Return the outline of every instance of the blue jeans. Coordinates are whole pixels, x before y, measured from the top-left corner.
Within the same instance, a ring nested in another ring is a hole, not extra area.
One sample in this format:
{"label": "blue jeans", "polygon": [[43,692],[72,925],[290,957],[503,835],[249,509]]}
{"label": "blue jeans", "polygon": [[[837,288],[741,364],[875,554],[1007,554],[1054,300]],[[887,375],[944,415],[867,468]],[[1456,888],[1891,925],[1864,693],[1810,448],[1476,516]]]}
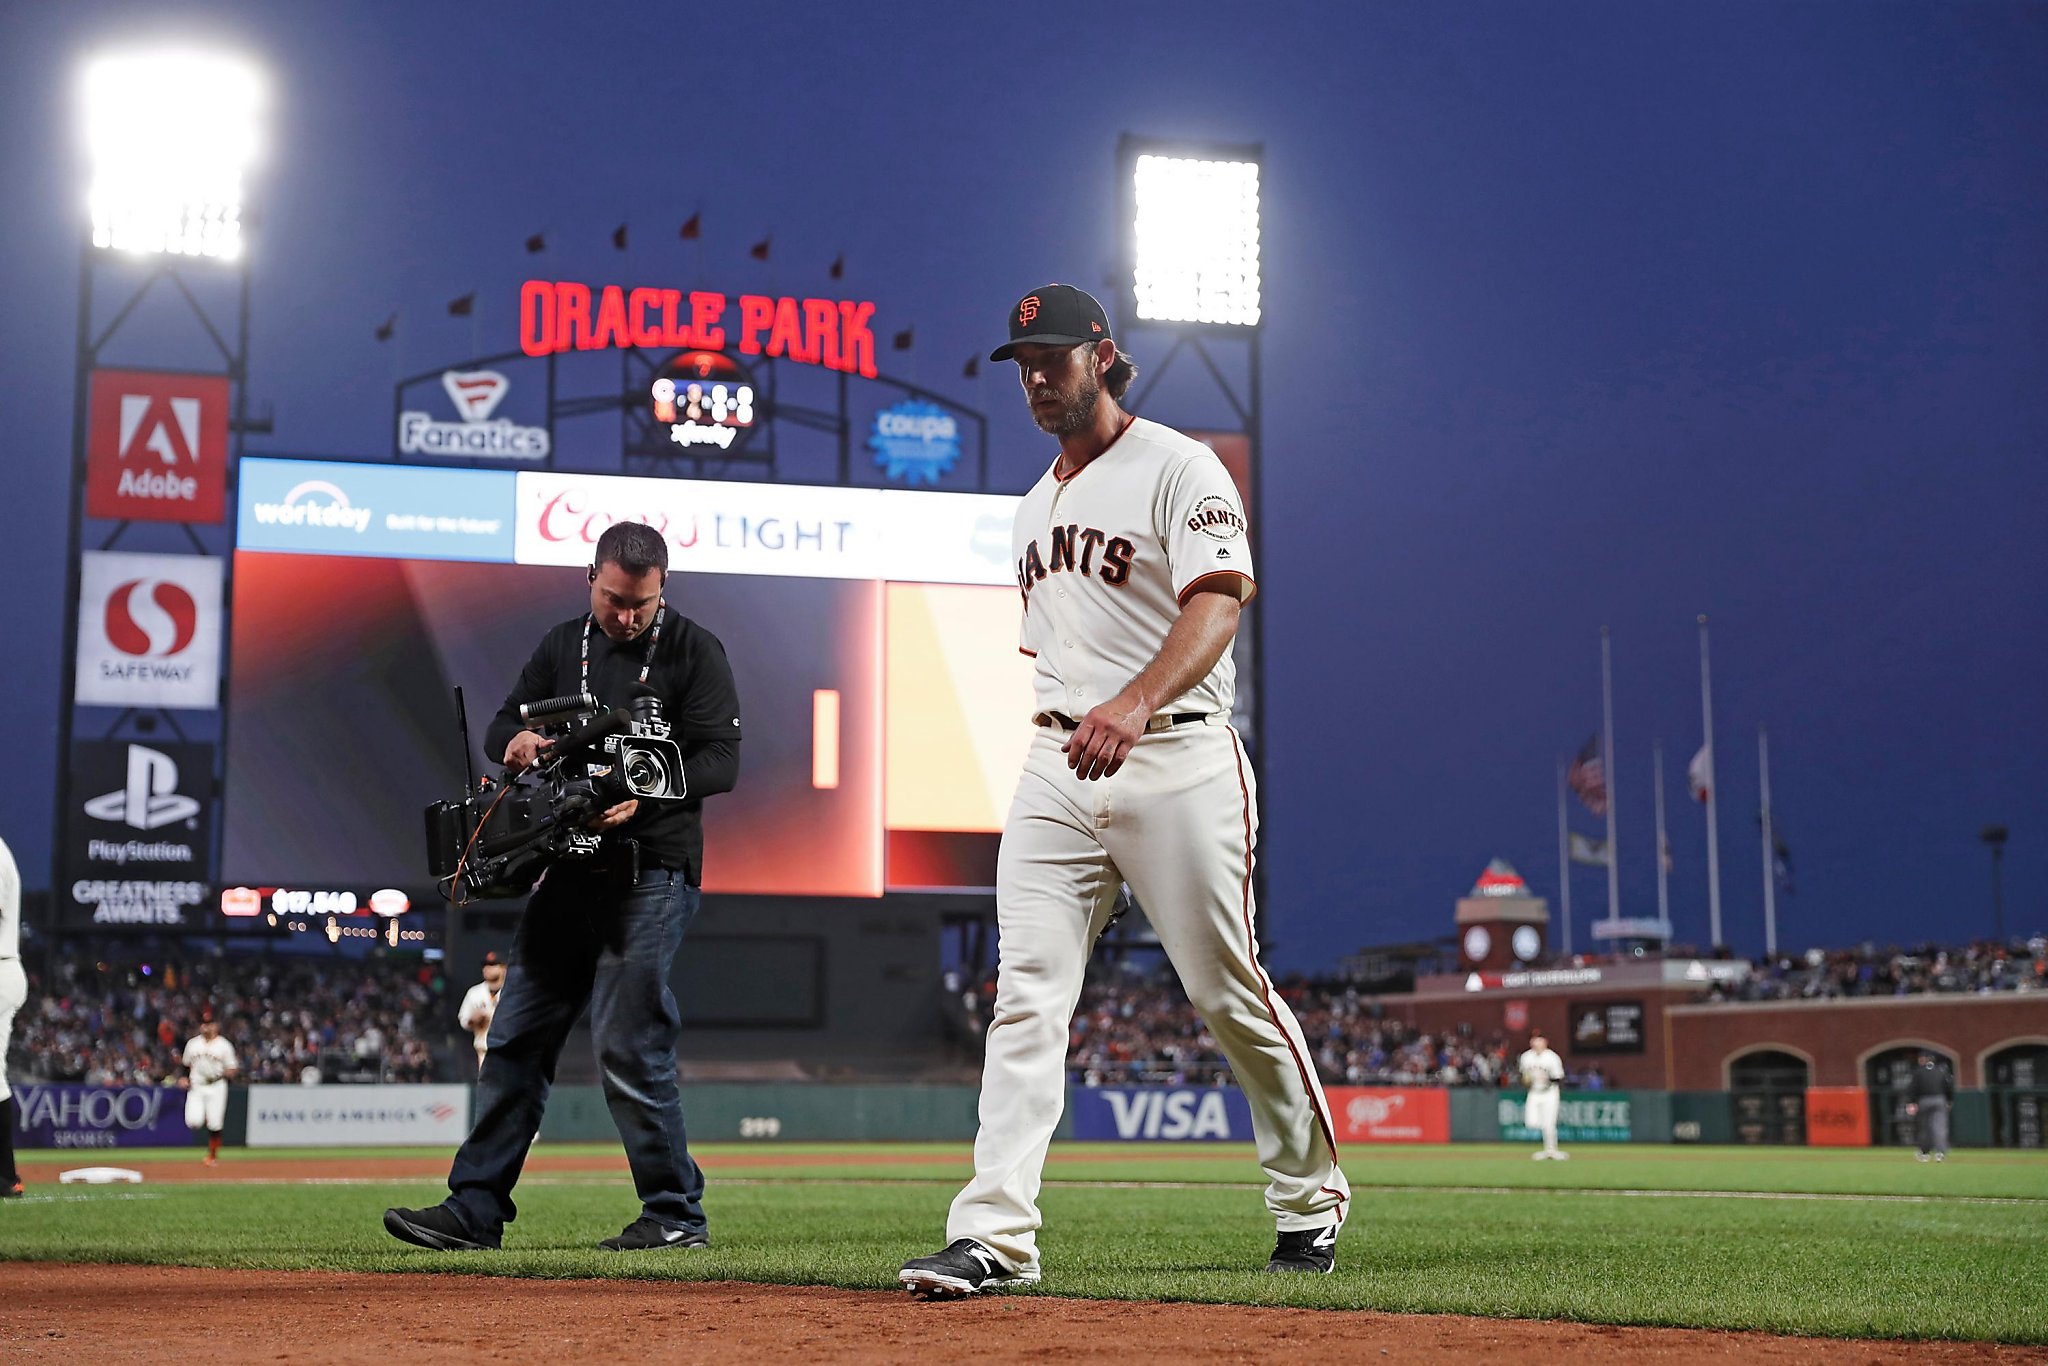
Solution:
{"label": "blue jeans", "polygon": [[675,1055],[681,1017],[667,978],[687,926],[699,909],[701,893],[677,872],[649,867],[633,887],[614,882],[603,873],[556,865],[527,904],[488,1037],[488,1050],[478,1078],[474,1125],[452,1164],[448,1203],[477,1236],[497,1235],[517,1214],[511,1195],[542,1117],[563,1044],[587,1002],[605,1097],[625,1149],[644,1215],[667,1228],[704,1231],[703,1175],[687,1149]]}

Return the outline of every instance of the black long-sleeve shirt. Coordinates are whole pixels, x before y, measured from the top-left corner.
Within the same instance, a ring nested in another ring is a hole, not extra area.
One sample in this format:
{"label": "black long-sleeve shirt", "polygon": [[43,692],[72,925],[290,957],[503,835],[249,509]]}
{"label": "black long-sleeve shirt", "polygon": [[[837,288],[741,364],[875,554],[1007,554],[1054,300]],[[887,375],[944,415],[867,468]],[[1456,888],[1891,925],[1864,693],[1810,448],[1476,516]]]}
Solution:
{"label": "black long-sleeve shirt", "polygon": [[[703,856],[702,799],[734,789],[737,780],[740,713],[735,682],[721,642],[710,631],[670,608],[666,610],[658,641],[653,643],[647,685],[660,694],[671,735],[683,753],[687,800],[642,802],[636,815],[616,832],[641,842],[643,859],[683,872],[690,885],[701,884]],[[511,740],[527,726],[518,718],[520,705],[581,691],[585,616],[558,624],[545,635],[485,733],[486,754],[500,763]],[[643,664],[649,664],[651,629],[629,642],[615,642],[593,623],[589,631],[589,690],[602,706],[627,705]]]}
{"label": "black long-sleeve shirt", "polygon": [[1937,1064],[1919,1064],[1913,1069],[1911,1091],[1914,1100],[1952,1099],[1954,1091],[1954,1079],[1951,1073]]}

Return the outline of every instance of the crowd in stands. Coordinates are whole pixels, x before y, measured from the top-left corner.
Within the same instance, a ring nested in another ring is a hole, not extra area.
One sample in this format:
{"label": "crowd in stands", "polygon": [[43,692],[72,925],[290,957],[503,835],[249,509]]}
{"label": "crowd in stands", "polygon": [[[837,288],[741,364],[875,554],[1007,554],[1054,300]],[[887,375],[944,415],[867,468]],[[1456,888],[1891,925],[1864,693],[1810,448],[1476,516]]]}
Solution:
{"label": "crowd in stands", "polygon": [[1908,949],[1867,945],[1845,950],[1810,949],[1803,954],[1758,962],[1748,979],[1713,990],[1712,999],[1750,1001],[1911,995],[1925,993],[1987,993],[2009,991],[2048,991],[2048,937],[2037,936],[2023,943],[1974,942],[1959,947],[1930,944]]}
{"label": "crowd in stands", "polygon": [[401,1082],[434,1080],[435,1064],[428,1040],[448,1031],[454,1013],[437,966],[393,961],[215,958],[124,963],[60,960],[45,981],[32,975],[27,1002],[15,1019],[7,1073],[16,1080],[120,1086],[174,1083],[185,1042],[198,1033],[203,1015],[210,1010],[238,1054],[240,1083],[284,1083],[350,1080]]}

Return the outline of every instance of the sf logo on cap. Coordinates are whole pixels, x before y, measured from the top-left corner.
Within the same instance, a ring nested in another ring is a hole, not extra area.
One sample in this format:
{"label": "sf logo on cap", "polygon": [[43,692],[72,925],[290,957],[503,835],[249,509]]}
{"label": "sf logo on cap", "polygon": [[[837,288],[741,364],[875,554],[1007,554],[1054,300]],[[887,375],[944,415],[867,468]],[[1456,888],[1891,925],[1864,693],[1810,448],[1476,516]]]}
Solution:
{"label": "sf logo on cap", "polygon": [[1038,314],[1041,302],[1038,296],[1034,295],[1026,298],[1020,302],[1018,310],[1020,324],[1030,324]]}

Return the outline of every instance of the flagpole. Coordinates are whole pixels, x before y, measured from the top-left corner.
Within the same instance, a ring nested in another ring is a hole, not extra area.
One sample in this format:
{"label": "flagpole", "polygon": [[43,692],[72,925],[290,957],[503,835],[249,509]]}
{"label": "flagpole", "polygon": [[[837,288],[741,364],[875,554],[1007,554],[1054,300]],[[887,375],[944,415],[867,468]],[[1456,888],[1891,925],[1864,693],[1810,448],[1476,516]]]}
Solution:
{"label": "flagpole", "polygon": [[1569,858],[1569,838],[1567,822],[1567,762],[1561,758],[1557,762],[1558,825],[1558,850],[1560,862],[1560,910],[1563,926],[1562,952],[1568,957],[1572,954],[1571,873]]}
{"label": "flagpole", "polygon": [[1659,920],[1665,925],[1669,926],[1664,791],[1664,781],[1660,740],[1653,743],[1653,763],[1655,788],[1656,858]]}
{"label": "flagpole", "polygon": [[1777,944],[1775,905],[1774,846],[1768,765],[1768,740],[1765,728],[1759,725],[1759,747],[1761,814],[1765,919],[1765,942],[1767,958],[1775,959]]}
{"label": "flagpole", "polygon": [[1718,783],[1715,767],[1707,616],[1702,613],[1699,617],[1703,731],[1707,758],[1706,773],[1706,816],[1708,845],[1707,858],[1710,923],[1710,951],[1723,944],[1722,929],[1717,824]]}
{"label": "flagpole", "polygon": [[1611,671],[1611,647],[1609,627],[1603,626],[1601,631],[1603,696],[1603,776],[1606,786],[1607,863],[1609,914],[1610,920],[1619,920],[1618,844],[1616,834],[1617,811],[1616,786],[1617,771],[1613,735]]}

